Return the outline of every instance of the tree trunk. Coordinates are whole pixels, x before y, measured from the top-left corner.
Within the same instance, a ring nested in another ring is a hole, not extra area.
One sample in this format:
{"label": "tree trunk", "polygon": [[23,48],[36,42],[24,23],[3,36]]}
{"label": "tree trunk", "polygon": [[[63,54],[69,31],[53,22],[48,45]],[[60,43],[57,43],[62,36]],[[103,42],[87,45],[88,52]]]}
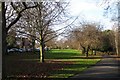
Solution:
{"label": "tree trunk", "polygon": [[118,33],[118,55],[120,58],[120,22],[119,20],[119,24]]}
{"label": "tree trunk", "polygon": [[88,57],[89,53],[90,46],[88,44],[88,46],[86,50],[86,57]]}
{"label": "tree trunk", "polygon": [[40,36],[40,40],[41,40],[40,44],[40,48],[39,59],[42,64],[44,61],[44,52],[45,54],[44,46],[45,48],[44,42],[42,36]]}
{"label": "tree trunk", "polygon": [[118,3],[118,55],[120,58],[120,14],[119,16],[120,12],[120,0]]}
{"label": "tree trunk", "polygon": [[82,50],[82,54],[85,54],[85,46]]}
{"label": "tree trunk", "polygon": [[83,49],[82,50],[82,54],[85,54],[86,50],[85,51],[85,47],[80,44],[80,45]]}
{"label": "tree trunk", "polygon": [[41,63],[45,62],[44,61],[44,51],[45,53],[44,48],[44,44],[45,43],[41,42],[40,47],[40,54],[39,58]]}
{"label": "tree trunk", "polygon": [[7,53],[7,46],[6,42],[7,44],[6,38],[7,36],[6,25],[5,12],[5,2],[2,2],[2,78],[3,80],[6,76],[6,72],[5,69],[6,71],[5,66],[5,56]]}
{"label": "tree trunk", "polygon": [[32,39],[32,47],[34,53],[35,51],[35,39]]}
{"label": "tree trunk", "polygon": [[117,56],[119,52],[118,49],[118,32],[115,32],[115,42],[116,52]]}
{"label": "tree trunk", "polygon": [[24,38],[22,38],[22,39],[22,47],[24,50],[25,42]]}
{"label": "tree trunk", "polygon": [[95,56],[96,54],[96,48],[94,54]]}
{"label": "tree trunk", "polygon": [[88,57],[88,51],[86,51],[86,57]]}
{"label": "tree trunk", "polygon": [[[0,22],[0,80],[2,80],[2,23]],[[2,18],[2,14],[1,15],[2,11],[0,10],[0,19]],[[0,6],[1,7],[1,5]],[[0,3],[1,4],[1,3]],[[1,20],[0,20],[1,21]]]}

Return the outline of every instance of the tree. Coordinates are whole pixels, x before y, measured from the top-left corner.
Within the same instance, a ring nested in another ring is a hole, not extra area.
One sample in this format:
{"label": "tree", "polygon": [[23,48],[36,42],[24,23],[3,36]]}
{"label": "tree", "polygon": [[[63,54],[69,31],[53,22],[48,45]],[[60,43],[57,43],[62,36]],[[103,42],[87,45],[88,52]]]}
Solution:
{"label": "tree", "polygon": [[113,32],[112,30],[106,30],[104,31],[103,31],[101,35],[102,35],[101,46],[102,44],[102,51],[107,52],[115,51],[114,50],[114,43],[115,45]]}
{"label": "tree", "polygon": [[[38,40],[36,41],[40,42],[40,52],[39,56],[40,62],[44,62],[44,51],[45,53],[44,48],[46,43],[52,39],[55,38],[61,34],[63,34],[64,31],[63,29],[67,28],[71,24],[75,21],[75,20],[68,25],[62,28],[57,30],[53,30],[54,26],[55,26],[68,21],[70,19],[66,17],[66,10],[65,10],[68,5],[68,3],[59,2],[51,1],[53,2],[48,2],[44,1],[46,2],[38,2],[35,4],[39,5],[35,8],[32,8],[28,10],[26,10],[21,14],[23,15],[17,23],[16,25],[18,26],[17,29],[19,29],[17,32],[29,35],[30,36],[35,40]],[[57,32],[61,30],[63,30],[63,31],[60,33]]]}
{"label": "tree", "polygon": [[87,24],[80,25],[82,26],[77,28],[73,30],[72,31],[72,35],[76,40],[79,44],[80,48],[81,46],[83,50],[81,51],[86,54],[86,57],[88,57],[88,53],[90,49],[97,49],[95,48],[99,45],[95,45],[98,44],[100,32],[101,30],[100,26],[99,26],[95,24],[89,23],[85,23]]}
{"label": "tree", "polygon": [[[20,21],[18,20],[22,17],[22,13],[26,10],[28,9],[37,7],[37,4],[33,3],[26,2],[28,3],[22,2],[13,2],[9,3],[6,3],[5,9],[5,13],[6,27],[6,32],[8,32],[11,27],[16,23],[18,22],[16,21]],[[4,5],[5,5],[5,4],[4,3]],[[8,7],[9,7],[9,8],[8,9]]]}
{"label": "tree", "polygon": [[[40,2],[39,1],[38,6],[35,10],[37,12],[33,15],[36,16],[37,16],[37,18],[35,17],[36,22],[33,23],[36,25],[35,27],[37,31],[35,32],[37,32],[39,36],[36,36],[40,43],[40,57],[39,55],[40,62],[44,62],[44,57],[45,49],[44,51],[45,45],[45,43],[54,38],[57,36],[55,32],[57,31],[52,31],[52,27],[54,24],[58,24],[59,21],[64,20],[63,17],[65,8],[66,8],[68,4],[64,6],[63,7],[63,3],[59,2]],[[54,36],[49,36],[52,35]]]}
{"label": "tree", "polygon": [[14,47],[15,47],[16,41],[16,36],[15,38],[16,34],[16,33],[13,29],[12,31],[10,31],[6,39],[7,41],[7,48]]}
{"label": "tree", "polygon": [[64,42],[65,49],[66,48],[75,49],[80,50],[80,48],[77,41],[74,39],[72,35],[68,36],[67,37],[67,38]]}
{"label": "tree", "polygon": [[2,17],[3,15],[2,19],[3,23],[2,24],[3,28],[2,29],[3,33],[2,31],[4,37],[3,38],[4,41],[3,42],[4,46],[3,44],[4,49],[3,50],[3,54],[8,52],[6,52],[7,49],[6,44],[7,46],[6,39],[7,35],[11,27],[16,23],[17,23],[17,20],[18,22],[21,17],[23,12],[28,9],[33,8],[34,8],[38,5],[33,4],[35,3],[31,4],[23,2],[14,2],[8,3],[2,2]]}
{"label": "tree", "polygon": [[113,31],[114,37],[115,35],[114,40],[115,44],[114,45],[116,50],[116,54],[120,53],[119,52],[118,49],[119,51],[118,47],[119,49],[118,44],[118,39],[119,41],[118,37],[119,35],[118,34],[118,30],[117,25],[114,24],[112,29]]}
{"label": "tree", "polygon": [[[33,8],[37,6],[38,5],[31,5],[27,6],[29,5],[24,2],[18,2],[20,3],[16,2],[10,2],[12,3],[2,2],[2,12],[1,10],[2,14],[2,55],[4,58],[6,53],[7,55],[7,43],[6,39],[9,31],[12,26],[18,21],[19,21],[20,17],[21,19],[22,13],[23,12],[27,9]],[[6,63],[3,61],[5,61],[3,57],[2,62],[3,60],[2,64],[3,68],[2,66],[2,70],[4,70],[2,73],[2,78],[4,79],[6,76],[5,72],[6,72],[4,68],[4,67]],[[19,5],[20,4],[22,5]]]}
{"label": "tree", "polygon": [[119,34],[120,36],[119,30],[120,32],[120,20],[119,16],[120,18],[119,12],[120,14],[120,1],[118,0],[113,1],[115,0],[110,1],[112,0],[103,0],[102,5],[106,5],[104,7],[105,11],[105,15],[109,16],[109,15],[106,14],[109,13],[110,14],[110,17],[108,17],[112,20],[111,21],[118,25],[116,27],[117,29],[115,34],[115,38],[114,38],[115,40],[116,52],[118,56],[120,52],[120,44],[119,40],[120,42],[119,38],[120,40]]}

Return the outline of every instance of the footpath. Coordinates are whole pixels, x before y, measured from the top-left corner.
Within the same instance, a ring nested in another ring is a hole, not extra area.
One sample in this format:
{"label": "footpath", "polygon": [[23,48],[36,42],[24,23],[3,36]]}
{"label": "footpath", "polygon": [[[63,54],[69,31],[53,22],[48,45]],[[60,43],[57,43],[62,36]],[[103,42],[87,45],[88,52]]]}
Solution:
{"label": "footpath", "polygon": [[72,77],[70,78],[78,78],[80,80],[115,80],[113,79],[117,80],[120,80],[120,72],[119,71],[120,67],[119,63],[120,64],[116,58],[116,56],[112,55],[108,56],[110,55],[107,55],[103,56],[102,60],[95,65],[82,72],[79,74]]}

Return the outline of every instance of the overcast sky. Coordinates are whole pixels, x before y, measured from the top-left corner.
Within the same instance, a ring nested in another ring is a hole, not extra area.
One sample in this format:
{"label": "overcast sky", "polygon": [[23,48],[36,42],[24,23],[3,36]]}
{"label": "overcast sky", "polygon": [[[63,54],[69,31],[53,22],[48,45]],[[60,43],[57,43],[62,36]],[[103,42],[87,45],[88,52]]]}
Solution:
{"label": "overcast sky", "polygon": [[100,22],[104,24],[105,24],[105,29],[111,29],[112,22],[111,24],[110,20],[111,19],[109,19],[104,16],[103,17],[104,11],[104,10],[102,6],[100,6],[101,1],[100,3],[100,1],[102,0],[71,0],[70,3],[70,13],[74,16],[78,16],[79,15],[80,16],[79,19],[83,19],[84,18],[86,20],[91,21],[95,21]]}

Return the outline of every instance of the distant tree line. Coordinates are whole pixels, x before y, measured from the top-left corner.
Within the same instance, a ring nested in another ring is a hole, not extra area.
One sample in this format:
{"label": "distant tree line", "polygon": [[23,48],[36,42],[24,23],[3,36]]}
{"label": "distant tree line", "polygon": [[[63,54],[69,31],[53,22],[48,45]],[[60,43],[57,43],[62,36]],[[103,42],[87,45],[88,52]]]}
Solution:
{"label": "distant tree line", "polygon": [[[87,58],[89,54],[89,51],[95,52],[96,54],[96,51],[107,52],[105,53],[114,52],[114,54],[116,53],[115,40],[115,31],[111,30],[103,30],[103,28],[99,25],[96,23],[86,23],[79,26],[80,27],[75,28],[70,31],[69,30],[69,34],[67,38],[66,36],[67,39],[64,41],[63,45],[69,46],[69,48],[77,49],[82,50],[83,55],[84,54],[86,54]],[[62,46],[62,43],[61,44]]]}

